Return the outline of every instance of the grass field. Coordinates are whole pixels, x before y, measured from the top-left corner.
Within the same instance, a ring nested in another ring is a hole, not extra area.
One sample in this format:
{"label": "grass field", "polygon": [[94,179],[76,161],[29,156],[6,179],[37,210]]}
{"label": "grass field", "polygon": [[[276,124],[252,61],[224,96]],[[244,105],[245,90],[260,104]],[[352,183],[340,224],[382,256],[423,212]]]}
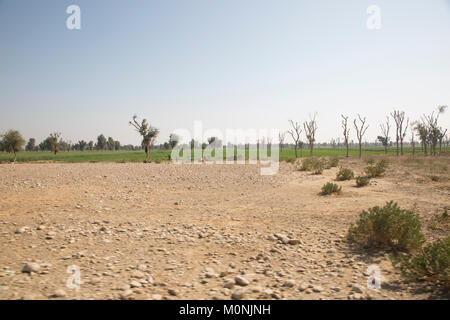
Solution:
{"label": "grass field", "polygon": [[[21,152],[17,153],[17,162],[33,162],[37,161],[46,162],[140,162],[144,161],[145,157],[144,151],[72,151],[68,152],[60,152],[55,155],[50,152]],[[331,157],[332,156],[345,156],[346,152],[345,149],[317,148],[313,150],[315,156]],[[169,150],[151,150],[151,162],[168,161],[171,151]],[[384,154],[384,149],[381,147],[374,147],[363,150],[363,156],[378,155]],[[280,160],[295,159],[294,149],[283,149],[280,153]],[[0,162],[10,162],[13,158],[13,154],[4,152],[0,152]],[[304,149],[298,151],[299,157],[304,157],[309,156],[309,150]],[[358,155],[358,149],[354,148],[349,152],[353,157]],[[404,151],[406,154],[411,153],[411,148],[405,146]],[[391,148],[388,152],[391,156],[395,154],[395,149]],[[416,153],[421,153],[421,149],[416,147]]]}

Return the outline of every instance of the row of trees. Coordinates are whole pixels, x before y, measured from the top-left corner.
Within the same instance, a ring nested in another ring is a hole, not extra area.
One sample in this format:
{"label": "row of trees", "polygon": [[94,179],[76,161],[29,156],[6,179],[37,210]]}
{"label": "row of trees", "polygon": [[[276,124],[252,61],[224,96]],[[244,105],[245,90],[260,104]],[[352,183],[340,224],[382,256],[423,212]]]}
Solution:
{"label": "row of trees", "polygon": [[[390,135],[391,125],[391,117],[395,126],[395,143],[397,156],[404,154],[403,148],[408,129],[410,127],[412,152],[415,153],[415,135],[419,138],[424,154],[436,155],[438,148],[440,153],[443,143],[448,143],[447,130],[438,125],[439,116],[446,111],[447,106],[440,106],[429,115],[423,115],[418,121],[410,122],[404,111],[394,110],[386,119],[385,123],[380,125],[381,133],[377,138],[384,147],[386,154],[388,146],[392,143]],[[61,133],[57,132],[52,133],[37,146],[35,138],[30,138],[25,147],[25,151],[50,151],[55,154],[60,151],[66,151],[75,150],[79,151],[110,150],[135,150],[144,149],[146,154],[146,162],[150,157],[150,150],[159,134],[159,129],[150,125],[145,118],[140,123],[135,115],[129,123],[139,133],[142,138],[141,146],[134,146],[130,145],[122,146],[119,141],[115,141],[111,136],[107,138],[102,134],[97,137],[97,142],[81,140],[74,144],[61,138]],[[303,146],[301,138],[303,131],[309,147],[310,156],[312,157],[318,128],[316,118],[317,112],[308,120],[300,123],[289,120],[291,129],[286,132],[279,132],[279,139],[280,151],[283,147],[287,132],[292,138],[296,159],[298,156],[298,148]],[[16,152],[22,151],[25,141],[18,130],[10,130],[0,136],[0,151],[14,152],[14,162],[16,159]],[[358,143],[360,159],[362,154],[363,138],[369,126],[365,118],[358,114],[353,121],[353,125]],[[341,124],[347,158],[349,155],[351,125],[348,116],[341,115]],[[179,137],[171,133],[168,142],[159,145],[159,149],[173,149],[179,142]],[[215,136],[208,139],[208,144],[220,142]],[[190,147],[194,147],[197,142],[192,139]],[[207,146],[204,142],[202,146],[203,150]]]}
{"label": "row of trees", "polygon": [[56,154],[57,152],[62,151],[83,151],[90,150],[88,151],[99,150],[109,150],[113,151],[122,149],[121,145],[119,141],[115,141],[112,137],[107,138],[102,134],[97,137],[97,144],[92,141],[87,142],[82,139],[76,143],[72,143],[71,141],[66,141],[61,138],[61,133],[56,132],[51,134],[37,146],[35,138],[30,138],[27,143],[25,147],[25,151],[50,151]]}
{"label": "row of trees", "polygon": [[[438,148],[441,153],[442,144],[448,141],[447,130],[438,125],[439,116],[446,111],[447,106],[440,106],[429,115],[423,115],[419,120],[411,122],[406,116],[405,111],[395,110],[386,118],[386,122],[380,125],[381,133],[377,138],[380,143],[384,146],[386,155],[388,146],[392,143],[390,135],[391,125],[390,121],[392,118],[395,131],[394,136],[397,156],[404,154],[403,146],[409,127],[411,132],[411,138],[410,142],[413,154],[415,153],[415,135],[419,138],[425,155],[436,155]],[[289,120],[291,129],[287,131],[293,140],[295,157],[298,157],[298,147],[302,146],[301,135],[303,131],[309,147],[311,157],[312,156],[315,142],[315,138],[318,127],[316,120],[316,114],[307,121],[304,121],[302,126],[297,122]],[[355,131],[359,149],[359,157],[362,158],[362,148],[364,136],[369,126],[365,118],[359,114],[353,121],[353,127]],[[346,156],[349,157],[350,134],[352,127],[348,116],[341,115],[341,126],[343,134],[343,141],[346,148]],[[279,137],[280,151],[284,143],[286,132],[280,132]]]}

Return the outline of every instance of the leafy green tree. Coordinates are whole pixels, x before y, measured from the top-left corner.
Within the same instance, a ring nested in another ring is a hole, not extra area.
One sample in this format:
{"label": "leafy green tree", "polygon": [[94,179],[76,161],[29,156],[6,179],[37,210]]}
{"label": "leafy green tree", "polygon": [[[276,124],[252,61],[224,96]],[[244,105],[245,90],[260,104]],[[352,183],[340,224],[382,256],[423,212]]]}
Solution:
{"label": "leafy green tree", "polygon": [[114,141],[114,147],[116,151],[119,151],[121,147],[121,145],[119,141]]}
{"label": "leafy green tree", "polygon": [[142,120],[141,124],[138,123],[136,114],[135,116],[134,114],[132,121],[129,122],[143,138],[142,143],[144,147],[146,155],[146,162],[150,161],[149,160],[150,154],[150,147],[154,142],[159,133],[158,129],[149,125],[146,119]]}
{"label": "leafy green tree", "polygon": [[114,139],[112,137],[108,137],[108,139],[106,143],[106,146],[108,150],[113,151],[114,151],[115,146]]}
{"label": "leafy green tree", "polygon": [[14,154],[14,158],[13,162],[17,161],[16,160],[16,153],[21,150],[25,144],[25,141],[19,131],[15,130],[10,130],[5,133],[5,134],[1,136],[0,148],[5,151],[8,152],[13,152]]}
{"label": "leafy green tree", "polygon": [[96,149],[99,150],[105,150],[107,146],[107,140],[103,134],[102,134],[98,136],[97,139]]}
{"label": "leafy green tree", "polygon": [[81,151],[85,151],[87,145],[86,141],[82,140],[78,142],[78,149]]}
{"label": "leafy green tree", "polygon": [[51,149],[51,141],[50,137],[47,137],[46,139],[39,144],[39,150],[44,151],[50,151]]}
{"label": "leafy green tree", "polygon": [[36,141],[34,138],[30,138],[26,146],[25,145],[25,150],[28,151],[35,151],[36,145],[35,147]]}
{"label": "leafy green tree", "polygon": [[94,150],[94,142],[93,141],[89,141],[88,146],[89,150],[92,151]]}
{"label": "leafy green tree", "polygon": [[169,145],[171,149],[175,148],[178,143],[179,143],[180,139],[180,137],[175,134],[171,133],[173,134],[170,134],[169,139]]}

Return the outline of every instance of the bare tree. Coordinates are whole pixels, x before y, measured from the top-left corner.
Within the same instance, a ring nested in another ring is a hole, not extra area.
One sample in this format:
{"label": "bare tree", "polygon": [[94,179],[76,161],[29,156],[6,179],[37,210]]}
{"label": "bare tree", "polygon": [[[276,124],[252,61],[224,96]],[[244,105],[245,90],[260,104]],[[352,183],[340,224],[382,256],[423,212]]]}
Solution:
{"label": "bare tree", "polygon": [[306,139],[308,140],[310,152],[310,155],[312,158],[313,154],[313,148],[315,140],[315,135],[318,128],[317,126],[316,117],[317,113],[315,113],[313,117],[308,121],[304,121],[303,126],[305,131]]}
{"label": "bare tree", "polygon": [[387,149],[389,144],[390,136],[389,138],[390,124],[389,117],[386,117],[386,122],[385,124],[381,124],[380,127],[382,132],[382,136],[378,136],[378,140],[382,143],[385,149],[385,154],[387,154]]}
{"label": "bare tree", "polygon": [[441,154],[442,150],[442,143],[444,138],[446,137],[447,129],[444,130],[443,128],[439,128],[438,138],[439,142],[439,154]]}
{"label": "bare tree", "polygon": [[363,120],[359,114],[358,113],[358,117],[361,124],[359,128],[357,124],[357,119],[354,119],[354,126],[356,130],[358,142],[359,144],[359,158],[363,157],[362,156],[362,139],[369,125],[367,124],[366,126],[366,119],[364,116]]}
{"label": "bare tree", "polygon": [[348,116],[346,117],[342,115],[340,116],[343,118],[342,122],[342,126],[344,138],[344,142],[346,146],[346,157],[350,156],[349,155],[349,138],[350,128],[348,128]]}
{"label": "bare tree", "polygon": [[447,107],[448,106],[440,106],[439,105],[437,115],[436,113],[436,116],[434,110],[431,115],[427,116],[424,116],[422,121],[427,124],[430,144],[430,154],[432,155],[436,155],[436,149],[439,138],[440,131],[438,125],[438,121],[440,114],[444,113]]}
{"label": "bare tree", "polygon": [[298,158],[297,150],[299,143],[300,139],[300,135],[302,131],[302,130],[299,123],[297,122],[294,123],[292,120],[289,120],[289,122],[292,128],[291,130],[288,130],[288,132],[291,136],[294,142],[295,157]]}
{"label": "bare tree", "polygon": [[334,151],[336,148],[336,139],[334,138],[332,138],[330,142],[331,145]]}
{"label": "bare tree", "polygon": [[415,154],[415,148],[414,133],[414,127],[412,127],[416,124],[414,123],[412,123],[411,126],[411,140],[410,142],[411,144],[413,157]]}
{"label": "bare tree", "polygon": [[141,124],[140,125],[137,121],[137,116],[135,115],[133,116],[133,120],[128,123],[133,126],[140,134],[143,138],[142,143],[145,147],[146,158],[146,162],[150,161],[149,160],[150,154],[150,147],[154,142],[159,133],[159,129],[155,128],[148,124],[147,120],[145,119],[142,120]]}
{"label": "bare tree", "polygon": [[406,112],[397,110],[397,111],[393,110],[395,112],[391,113],[391,117],[394,119],[396,126],[396,154],[398,157],[399,153],[399,141],[400,143],[400,154],[403,155],[403,142],[409,122],[409,119],[406,120],[406,125],[404,125],[405,117],[405,113]]}
{"label": "bare tree", "polygon": [[284,144],[285,136],[286,132],[279,132],[278,136],[279,142],[279,147],[281,153]]}

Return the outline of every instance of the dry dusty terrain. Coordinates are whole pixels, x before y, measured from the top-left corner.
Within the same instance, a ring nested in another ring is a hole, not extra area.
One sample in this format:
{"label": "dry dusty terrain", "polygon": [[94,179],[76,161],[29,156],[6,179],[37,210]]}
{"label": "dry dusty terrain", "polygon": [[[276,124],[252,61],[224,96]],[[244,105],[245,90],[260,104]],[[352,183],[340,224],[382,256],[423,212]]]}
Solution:
{"label": "dry dusty terrain", "polygon": [[[279,174],[272,176],[260,176],[256,166],[244,165],[191,165],[118,163],[50,164],[0,165],[0,299],[7,299],[332,299],[414,299],[445,298],[430,285],[405,283],[392,267],[387,252],[369,254],[354,247],[345,240],[349,224],[356,220],[363,209],[395,199],[402,208],[413,209],[423,217],[425,234],[429,240],[446,235],[438,230],[431,232],[426,226],[431,217],[450,205],[448,173],[438,182],[394,164],[390,166],[385,177],[373,179],[367,188],[354,188],[354,180],[337,183],[343,186],[343,194],[335,196],[319,196],[321,185],[334,179],[338,168],[326,170],[320,175],[297,171],[292,164],[282,163]],[[367,289],[367,268],[371,265],[379,265],[383,279],[380,291]],[[79,290],[66,288],[67,268],[72,265],[80,267],[81,286]],[[351,158],[340,163],[360,174],[365,163]]]}

